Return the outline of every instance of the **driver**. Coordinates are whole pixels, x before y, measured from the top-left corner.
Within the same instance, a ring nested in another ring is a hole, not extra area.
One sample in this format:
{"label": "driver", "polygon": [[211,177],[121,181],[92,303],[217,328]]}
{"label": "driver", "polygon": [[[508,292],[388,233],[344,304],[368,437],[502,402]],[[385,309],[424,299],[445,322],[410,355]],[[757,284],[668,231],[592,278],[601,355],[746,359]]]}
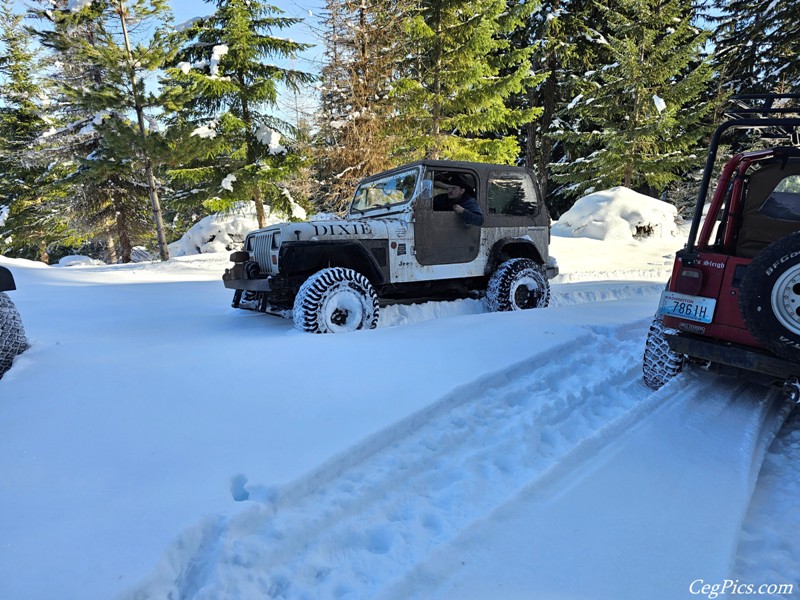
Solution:
{"label": "driver", "polygon": [[462,175],[456,174],[448,174],[442,181],[447,185],[447,192],[436,196],[433,201],[433,210],[438,211],[451,210],[462,216],[465,224],[470,225],[481,226],[484,221],[484,216],[470,186]]}

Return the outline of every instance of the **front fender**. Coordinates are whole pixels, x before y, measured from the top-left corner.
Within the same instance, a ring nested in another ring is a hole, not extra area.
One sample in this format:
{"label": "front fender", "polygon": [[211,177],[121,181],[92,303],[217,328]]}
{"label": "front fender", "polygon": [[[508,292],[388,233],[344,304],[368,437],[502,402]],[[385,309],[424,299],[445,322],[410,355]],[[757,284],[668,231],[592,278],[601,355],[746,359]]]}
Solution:
{"label": "front fender", "polygon": [[15,282],[13,276],[8,268],[0,266],[0,292],[15,290],[16,288]]}
{"label": "front fender", "polygon": [[[310,274],[328,267],[341,267],[356,270],[368,278],[373,285],[383,284],[386,278],[375,254],[380,249],[376,246],[371,253],[360,241],[300,241],[284,242],[281,246],[279,257],[280,272],[290,278],[302,274]],[[385,240],[373,240],[382,247],[389,243]],[[384,263],[385,259],[381,257]]]}

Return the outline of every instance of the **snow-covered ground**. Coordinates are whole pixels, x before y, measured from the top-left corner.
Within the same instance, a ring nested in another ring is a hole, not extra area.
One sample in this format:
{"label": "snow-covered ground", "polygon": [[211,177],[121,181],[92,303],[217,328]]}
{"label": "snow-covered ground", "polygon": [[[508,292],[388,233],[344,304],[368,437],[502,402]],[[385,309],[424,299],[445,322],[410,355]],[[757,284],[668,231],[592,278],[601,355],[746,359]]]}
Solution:
{"label": "snow-covered ground", "polygon": [[10,293],[21,313],[31,345],[0,382],[0,598],[86,600],[309,598],[605,599],[707,597],[763,592],[762,597],[800,598],[800,521],[796,509],[800,468],[800,421],[795,413],[771,444],[788,411],[776,392],[691,371],[653,394],[639,380],[645,333],[683,233],[640,240],[622,235],[618,220],[602,236],[604,219],[587,210],[593,238],[553,236],[552,249],[561,269],[549,309],[490,314],[478,299],[384,308],[378,330],[323,336],[300,333],[287,319],[230,309],[230,294],[220,283],[228,252],[181,256],[164,263],[54,267],[0,257],[16,276],[18,290]]}

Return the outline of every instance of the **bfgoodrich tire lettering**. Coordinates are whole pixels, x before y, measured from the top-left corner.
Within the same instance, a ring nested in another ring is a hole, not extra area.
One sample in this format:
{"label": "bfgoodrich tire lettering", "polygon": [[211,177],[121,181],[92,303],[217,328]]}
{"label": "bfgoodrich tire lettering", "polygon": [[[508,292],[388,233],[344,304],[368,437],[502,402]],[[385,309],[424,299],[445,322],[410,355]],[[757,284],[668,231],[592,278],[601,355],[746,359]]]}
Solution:
{"label": "bfgoodrich tire lettering", "polygon": [[671,350],[666,339],[665,334],[668,330],[663,324],[661,315],[654,317],[646,339],[643,361],[643,375],[644,383],[652,389],[657,390],[683,370],[684,357]]}
{"label": "bfgoodrich tire lettering", "polygon": [[783,358],[800,363],[800,231],[774,242],[757,255],[747,268],[740,287],[740,308],[745,324],[753,336],[766,348]]}
{"label": "bfgoodrich tire lettering", "polygon": [[23,352],[27,347],[27,343],[21,319],[16,307],[7,294],[0,291],[0,377],[9,370],[12,364],[14,357]]}
{"label": "bfgoodrich tire lettering", "polygon": [[550,293],[549,283],[542,267],[529,258],[514,258],[501,264],[490,278],[486,293],[488,308],[492,311],[506,311],[545,307],[548,305]]}
{"label": "bfgoodrich tire lettering", "polygon": [[307,279],[300,288],[294,303],[293,316],[296,327],[304,331],[315,333],[333,333],[376,328],[379,315],[379,305],[376,293],[367,278],[352,269],[334,267],[321,270]]}

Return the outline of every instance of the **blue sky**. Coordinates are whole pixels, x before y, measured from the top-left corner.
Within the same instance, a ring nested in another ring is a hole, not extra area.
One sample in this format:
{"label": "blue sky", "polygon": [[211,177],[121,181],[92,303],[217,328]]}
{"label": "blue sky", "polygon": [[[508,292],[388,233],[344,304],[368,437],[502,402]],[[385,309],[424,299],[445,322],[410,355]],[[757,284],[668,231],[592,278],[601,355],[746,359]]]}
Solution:
{"label": "blue sky", "polygon": [[[289,37],[297,41],[306,43],[319,44],[318,36],[312,31],[317,25],[317,17],[324,4],[324,0],[306,0],[299,2],[292,0],[268,0],[270,4],[284,11],[285,16],[302,19],[304,22],[284,32],[283,37]],[[214,9],[216,3],[194,0],[170,0],[169,3],[173,10],[177,24],[197,16],[204,16],[210,14]],[[27,2],[23,0],[13,0],[13,4],[16,10],[21,13],[25,11]],[[312,50],[314,54],[319,53]]]}
{"label": "blue sky", "polygon": [[[305,0],[301,3],[295,0],[266,0],[272,5],[282,10],[287,17],[302,19],[301,23],[290,28],[278,31],[272,31],[274,35],[315,46],[304,52],[298,59],[289,62],[281,61],[282,66],[315,74],[319,74],[324,48],[320,36],[318,17],[325,0]],[[309,88],[301,95],[287,92],[280,95],[277,109],[285,119],[295,121],[289,116],[299,111],[309,113],[316,105],[316,92]],[[175,23],[179,24],[195,17],[209,15],[214,9],[217,3],[195,0],[168,0],[174,12]],[[25,13],[27,0],[12,0],[15,10],[20,13]]]}
{"label": "blue sky", "polygon": [[[290,38],[296,41],[315,45],[317,46],[304,53],[303,58],[296,67],[306,71],[316,71],[320,68],[318,64],[323,50],[318,30],[319,29],[318,18],[324,2],[323,0],[311,0],[300,2],[292,0],[268,0],[269,3],[283,11],[285,16],[304,20],[303,22],[289,29],[273,33],[280,37]],[[214,11],[215,2],[203,2],[196,0],[170,0],[169,3],[172,8],[177,24],[198,16],[205,16]]]}

